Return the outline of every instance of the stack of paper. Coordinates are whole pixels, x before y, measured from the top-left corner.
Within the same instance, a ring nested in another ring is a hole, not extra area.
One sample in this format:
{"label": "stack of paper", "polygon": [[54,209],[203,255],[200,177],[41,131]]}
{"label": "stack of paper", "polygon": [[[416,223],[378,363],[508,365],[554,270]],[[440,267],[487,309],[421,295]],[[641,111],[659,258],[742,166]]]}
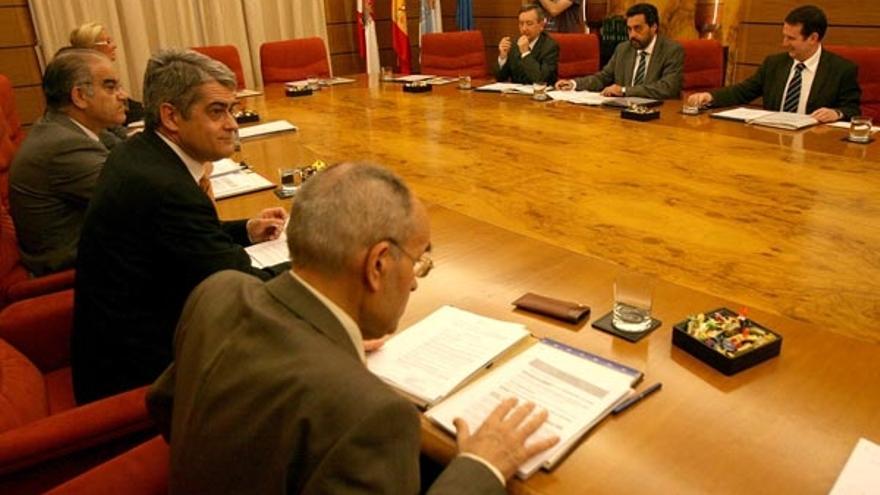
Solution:
{"label": "stack of paper", "polygon": [[417,74],[413,75],[409,75],[397,77],[392,80],[399,82],[411,82],[426,81],[438,77],[434,75],[422,74]]}
{"label": "stack of paper", "polygon": [[508,93],[515,93],[529,95],[534,95],[534,90],[532,85],[498,82],[495,83],[489,84],[476,88],[477,91],[497,92]]}
{"label": "stack of paper", "polygon": [[278,120],[246,127],[241,127],[238,131],[240,139],[246,139],[268,134],[298,130],[298,128],[287,120]]}
{"label": "stack of paper", "polygon": [[425,416],[452,434],[456,431],[453,420],[458,417],[464,418],[472,432],[476,430],[494,408],[509,396],[517,398],[520,404],[531,401],[539,408],[548,411],[548,419],[530,438],[531,442],[557,435],[560,440],[554,447],[527,460],[516,473],[523,480],[542,467],[549,469],[559,462],[585,433],[610,413],[612,408],[631,393],[631,388],[642,376],[641,372],[570,347],[549,339],[545,339],[428,411]]}
{"label": "stack of paper", "polygon": [[547,93],[553,100],[570,102],[574,104],[596,106],[601,105],[609,98],[602,96],[599,92],[579,91],[551,91]]}
{"label": "stack of paper", "polygon": [[289,252],[286,235],[286,226],[285,231],[277,239],[256,244],[246,247],[245,250],[250,257],[252,266],[259,268],[263,268],[272,266],[289,261],[290,261]]}
{"label": "stack of paper", "polygon": [[522,324],[501,321],[479,315],[450,306],[443,306],[429,316],[392,338],[379,350],[369,355],[367,363],[370,370],[391,385],[413,397],[418,405],[424,407],[433,404],[446,396],[471,376],[488,365],[502,353],[530,334]]}
{"label": "stack of paper", "polygon": [[274,188],[274,184],[264,177],[249,169],[245,168],[237,171],[216,175],[212,174],[210,178],[215,198],[218,200],[251,192]]}
{"label": "stack of paper", "polygon": [[817,125],[818,121],[808,115],[788,112],[779,112],[746,108],[742,107],[735,109],[713,113],[711,117],[740,121],[750,124],[793,130],[796,130],[812,126]]}

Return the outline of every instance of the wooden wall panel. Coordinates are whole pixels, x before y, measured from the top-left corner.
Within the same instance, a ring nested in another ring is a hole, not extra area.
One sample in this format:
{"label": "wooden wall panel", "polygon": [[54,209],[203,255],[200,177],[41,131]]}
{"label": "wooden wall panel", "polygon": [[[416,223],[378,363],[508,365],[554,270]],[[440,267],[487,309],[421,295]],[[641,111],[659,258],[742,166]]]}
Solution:
{"label": "wooden wall panel", "polygon": [[[776,25],[762,24],[744,24],[740,29],[741,48],[737,63],[760,64],[767,55],[783,51],[782,45],[781,24]],[[880,46],[880,27],[837,27],[829,29],[824,40],[824,44],[839,45],[870,46]]]}
{"label": "wooden wall panel", "polygon": [[27,0],[0,0],[0,7],[13,6],[26,6],[27,4]]}
{"label": "wooden wall panel", "polygon": [[744,21],[756,23],[781,23],[787,13],[796,6],[807,3],[815,5],[823,9],[831,24],[858,26],[875,26],[880,25],[880,1],[874,0],[812,0],[805,2],[786,0],[752,0],[747,2],[748,7],[745,11]]}
{"label": "wooden wall panel", "polygon": [[43,114],[45,107],[45,102],[41,85],[35,86],[20,86],[14,88],[16,105],[22,123],[28,125],[33,123]]}
{"label": "wooden wall panel", "polygon": [[17,47],[15,48],[0,48],[0,72],[10,78],[14,86],[29,85],[40,85],[42,79],[40,66],[33,47]]}
{"label": "wooden wall panel", "polygon": [[4,6],[0,8],[0,46],[33,46],[35,38],[28,8],[25,6]]}

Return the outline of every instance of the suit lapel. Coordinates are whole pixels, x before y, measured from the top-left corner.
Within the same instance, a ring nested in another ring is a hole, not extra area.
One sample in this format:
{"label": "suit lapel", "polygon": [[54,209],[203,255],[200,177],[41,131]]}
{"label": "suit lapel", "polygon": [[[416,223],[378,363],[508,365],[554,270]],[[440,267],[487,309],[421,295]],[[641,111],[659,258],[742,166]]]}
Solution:
{"label": "suit lapel", "polygon": [[623,86],[630,86],[633,80],[635,59],[637,51],[632,46],[629,41],[625,41],[627,44],[626,50],[624,50],[623,65],[624,63],[624,78],[621,84]]}
{"label": "suit lapel", "polygon": [[342,325],[326,306],[319,301],[311,292],[288,273],[283,273],[266,283],[266,288],[270,295],[295,316],[310,324],[315,329],[330,339],[334,344],[348,352],[360,362],[360,358],[348,334]]}

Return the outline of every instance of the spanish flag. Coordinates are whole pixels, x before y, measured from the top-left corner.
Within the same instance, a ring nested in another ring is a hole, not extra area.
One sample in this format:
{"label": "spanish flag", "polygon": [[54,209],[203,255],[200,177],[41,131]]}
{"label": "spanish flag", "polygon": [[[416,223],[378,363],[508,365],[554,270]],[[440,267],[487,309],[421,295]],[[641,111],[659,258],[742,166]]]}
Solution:
{"label": "spanish flag", "polygon": [[392,24],[392,46],[397,56],[398,68],[398,72],[402,74],[411,74],[411,65],[410,46],[407,25],[406,4],[406,0],[391,0]]}

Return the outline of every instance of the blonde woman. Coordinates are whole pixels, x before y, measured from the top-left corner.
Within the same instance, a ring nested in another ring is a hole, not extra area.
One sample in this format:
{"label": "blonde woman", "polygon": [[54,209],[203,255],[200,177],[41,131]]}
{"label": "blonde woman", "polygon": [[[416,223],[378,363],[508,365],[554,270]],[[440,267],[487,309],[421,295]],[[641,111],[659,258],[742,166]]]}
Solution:
{"label": "blonde woman", "polygon": [[[73,48],[80,48],[93,49],[103,53],[109,57],[112,61],[116,61],[116,53],[117,45],[104,26],[95,22],[89,22],[79,26],[72,31],[70,35],[70,43]],[[128,98],[125,125],[143,119],[143,105],[139,102]]]}

